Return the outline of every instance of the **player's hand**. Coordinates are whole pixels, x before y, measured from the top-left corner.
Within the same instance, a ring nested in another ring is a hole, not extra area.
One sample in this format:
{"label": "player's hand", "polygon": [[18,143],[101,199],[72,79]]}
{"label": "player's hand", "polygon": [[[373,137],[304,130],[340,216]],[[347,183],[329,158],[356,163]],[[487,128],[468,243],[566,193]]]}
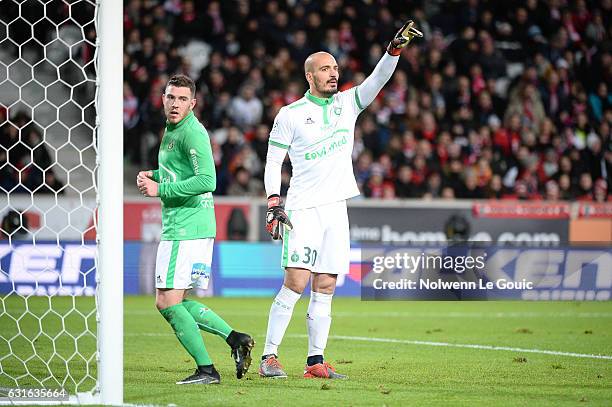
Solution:
{"label": "player's hand", "polygon": [[153,177],[153,171],[151,170],[148,170],[144,171],[140,171],[137,176],[137,180],[140,178],[147,178],[152,179]]}
{"label": "player's hand", "polygon": [[[159,190],[159,184],[153,180],[148,176],[141,176],[141,173],[146,173],[146,171],[138,173],[137,180],[137,185],[140,191],[144,196],[151,197],[157,197]],[[151,174],[152,177],[152,171]]]}
{"label": "player's hand", "polygon": [[396,34],[392,41],[389,44],[387,48],[388,53],[393,56],[398,56],[403,48],[415,37],[423,38],[423,33],[414,27],[415,24],[413,20],[408,20]]}
{"label": "player's hand", "polygon": [[268,209],[266,213],[266,228],[273,240],[278,240],[282,238],[281,225],[288,230],[292,230],[293,227],[281,204],[280,196],[275,194],[268,197]]}

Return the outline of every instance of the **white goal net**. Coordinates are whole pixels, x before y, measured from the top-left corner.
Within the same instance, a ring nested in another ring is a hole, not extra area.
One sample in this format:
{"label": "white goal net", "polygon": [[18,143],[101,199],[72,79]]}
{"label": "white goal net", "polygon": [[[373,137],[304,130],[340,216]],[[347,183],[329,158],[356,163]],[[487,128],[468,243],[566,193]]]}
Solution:
{"label": "white goal net", "polygon": [[99,2],[94,0],[0,0],[0,403],[14,389],[62,389],[77,402],[95,402],[100,391],[99,361],[101,344],[98,336],[100,275],[97,238],[99,233],[96,217],[100,190],[98,186],[100,136],[99,97]]}

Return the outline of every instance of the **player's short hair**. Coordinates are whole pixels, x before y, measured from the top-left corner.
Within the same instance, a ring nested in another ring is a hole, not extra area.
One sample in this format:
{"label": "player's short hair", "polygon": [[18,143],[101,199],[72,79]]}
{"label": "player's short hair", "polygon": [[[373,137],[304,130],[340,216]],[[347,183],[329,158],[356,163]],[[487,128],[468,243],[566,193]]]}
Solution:
{"label": "player's short hair", "polygon": [[195,82],[189,77],[183,74],[178,74],[172,76],[168,81],[166,87],[170,86],[181,87],[188,87],[190,90],[192,98],[195,96],[196,88]]}

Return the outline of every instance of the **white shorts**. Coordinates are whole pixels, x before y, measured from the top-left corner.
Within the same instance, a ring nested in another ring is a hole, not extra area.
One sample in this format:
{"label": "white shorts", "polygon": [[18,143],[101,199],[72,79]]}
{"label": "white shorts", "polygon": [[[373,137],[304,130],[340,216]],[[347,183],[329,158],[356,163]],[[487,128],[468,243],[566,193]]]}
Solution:
{"label": "white shorts", "polygon": [[294,210],[287,210],[287,214],[293,226],[292,231],[285,231],[283,235],[283,245],[281,261],[281,267],[287,267],[304,268],[316,273],[339,274],[345,274],[349,273],[350,249],[349,226],[346,202],[344,200],[313,208]]}
{"label": "white shorts", "polygon": [[155,284],[156,288],[188,289],[195,288],[207,289],[210,279],[212,258],[214,242],[214,238],[205,238],[201,239],[176,241],[160,241],[158,248],[156,261]]}

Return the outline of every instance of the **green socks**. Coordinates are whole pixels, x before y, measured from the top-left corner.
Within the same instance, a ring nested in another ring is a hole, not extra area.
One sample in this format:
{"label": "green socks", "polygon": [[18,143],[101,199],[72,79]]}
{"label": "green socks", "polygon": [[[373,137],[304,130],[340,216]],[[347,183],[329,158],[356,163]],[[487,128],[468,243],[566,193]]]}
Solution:
{"label": "green socks", "polygon": [[167,320],[172,327],[179,341],[182,345],[193,358],[198,366],[212,365],[213,363],[205,347],[203,339],[198,328],[210,333],[218,335],[225,339],[227,339],[233,329],[218,315],[213,311],[204,305],[196,301],[190,300],[183,300],[183,302],[164,309],[160,311],[161,315]]}
{"label": "green socks", "polygon": [[205,305],[193,300],[186,299],[181,303],[190,314],[197,324],[198,327],[204,331],[218,335],[224,339],[226,339],[232,331],[232,328],[217,314]]}
{"label": "green socks", "polygon": [[198,366],[208,365],[212,365],[213,363],[205,347],[204,342],[193,317],[187,307],[183,306],[183,302],[159,311],[172,327],[179,341],[182,345],[193,358]]}

